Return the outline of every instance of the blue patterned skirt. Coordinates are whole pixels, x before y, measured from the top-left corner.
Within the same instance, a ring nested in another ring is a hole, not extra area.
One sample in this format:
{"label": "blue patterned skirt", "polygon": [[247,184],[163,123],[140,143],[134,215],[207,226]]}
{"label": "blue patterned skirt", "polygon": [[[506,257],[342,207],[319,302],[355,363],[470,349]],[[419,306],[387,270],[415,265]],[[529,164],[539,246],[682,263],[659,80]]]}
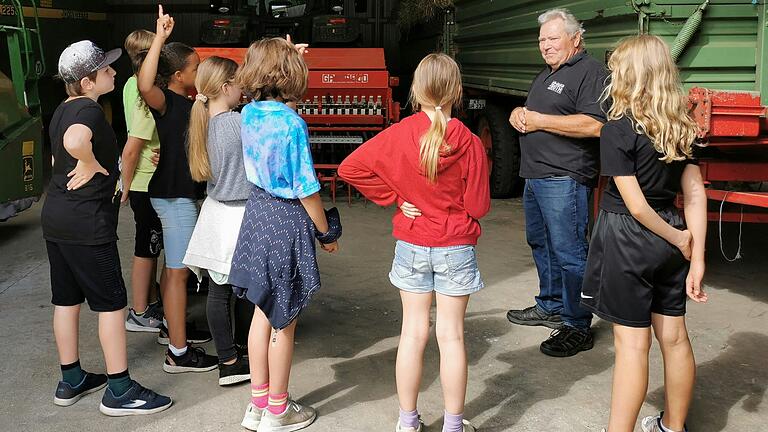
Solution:
{"label": "blue patterned skirt", "polygon": [[248,200],[233,257],[228,281],[240,296],[245,296],[265,313],[273,328],[282,329],[288,326],[308,304],[311,297],[320,287],[320,278],[316,258],[315,225],[298,199],[291,200],[275,197],[258,187],[254,187]]}

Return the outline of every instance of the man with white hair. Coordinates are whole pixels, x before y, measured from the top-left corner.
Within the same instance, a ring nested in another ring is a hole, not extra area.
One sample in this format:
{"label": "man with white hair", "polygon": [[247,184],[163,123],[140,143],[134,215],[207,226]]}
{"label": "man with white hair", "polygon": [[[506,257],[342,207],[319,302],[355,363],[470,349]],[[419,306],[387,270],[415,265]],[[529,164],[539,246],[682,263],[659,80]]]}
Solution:
{"label": "man with white hair", "polygon": [[591,188],[596,185],[598,176],[600,130],[606,119],[598,101],[603,90],[608,73],[603,64],[587,54],[584,45],[582,24],[566,9],[552,9],[539,16],[539,49],[547,66],[533,81],[524,107],[515,108],[510,117],[510,123],[520,134],[521,161],[520,176],[525,178],[524,203],[526,223],[526,234],[538,272],[540,289],[535,305],[521,310],[510,310],[507,315],[510,322],[521,325],[544,326],[556,329],[540,347],[542,352],[550,356],[567,357],[592,348],[591,313],[580,307],[581,288],[588,249],[587,228]]}

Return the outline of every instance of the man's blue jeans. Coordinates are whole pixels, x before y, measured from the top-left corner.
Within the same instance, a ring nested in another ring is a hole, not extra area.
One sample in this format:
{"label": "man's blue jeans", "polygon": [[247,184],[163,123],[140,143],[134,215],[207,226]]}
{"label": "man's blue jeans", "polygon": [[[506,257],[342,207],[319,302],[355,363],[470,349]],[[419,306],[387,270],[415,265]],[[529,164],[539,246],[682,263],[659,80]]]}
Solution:
{"label": "man's blue jeans", "polygon": [[526,235],[538,272],[540,283],[540,292],[536,299],[538,307],[548,314],[560,314],[565,325],[587,330],[591,323],[592,314],[580,307],[580,296],[588,249],[588,240],[587,235],[590,188],[577,182],[568,176],[526,180],[523,198],[526,222]]}

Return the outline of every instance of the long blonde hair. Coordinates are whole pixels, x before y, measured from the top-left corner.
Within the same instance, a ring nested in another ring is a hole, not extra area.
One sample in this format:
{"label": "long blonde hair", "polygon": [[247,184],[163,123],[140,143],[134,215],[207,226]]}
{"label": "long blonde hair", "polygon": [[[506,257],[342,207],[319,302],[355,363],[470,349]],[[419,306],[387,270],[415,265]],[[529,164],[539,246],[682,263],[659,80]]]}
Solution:
{"label": "long blonde hair", "polygon": [[661,160],[667,163],[690,158],[697,131],[695,123],[689,115],[687,107],[687,98],[682,88],[677,67],[670,54],[668,46],[661,38],[651,35],[640,35],[624,38],[618,45],[608,61],[608,66],[611,72],[611,80],[601,96],[601,102],[612,101],[607,114],[608,120],[618,120],[627,115],[633,123],[637,133],[647,135],[657,152],[662,154]]}
{"label": "long blonde hair", "polygon": [[435,107],[435,114],[430,127],[420,140],[419,163],[430,183],[436,183],[439,166],[439,158],[441,151],[450,151],[444,139],[447,127],[447,121],[445,112],[451,110],[455,112],[461,105],[462,97],[462,84],[461,75],[458,65],[450,56],[440,53],[428,54],[420,63],[415,70],[413,83],[410,89],[409,100],[414,111],[419,111],[424,106]]}
{"label": "long blonde hair", "polygon": [[198,95],[191,109],[188,134],[188,156],[190,171],[192,179],[199,182],[208,180],[212,177],[207,150],[209,116],[208,102],[222,95],[222,86],[234,79],[238,66],[234,61],[222,57],[212,56],[200,63],[195,80],[195,85]]}
{"label": "long blonde hair", "polygon": [[256,100],[263,100],[268,98],[279,99],[285,102],[302,100],[301,98],[306,91],[308,83],[308,68],[302,56],[291,43],[284,39],[278,38],[260,39],[252,43],[247,50],[243,65],[237,75],[236,82],[243,90],[245,94]]}

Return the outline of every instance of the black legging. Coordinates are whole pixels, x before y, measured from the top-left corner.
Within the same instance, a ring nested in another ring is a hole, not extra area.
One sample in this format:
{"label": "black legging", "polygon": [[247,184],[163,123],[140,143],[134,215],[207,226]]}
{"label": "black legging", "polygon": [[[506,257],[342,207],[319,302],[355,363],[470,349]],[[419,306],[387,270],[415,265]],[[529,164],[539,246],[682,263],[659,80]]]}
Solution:
{"label": "black legging", "polygon": [[[219,361],[221,363],[231,360],[238,355],[234,345],[247,346],[248,334],[254,311],[254,305],[246,299],[242,299],[233,296],[231,285],[218,285],[210,280],[206,309],[208,323],[216,348]],[[233,336],[230,303],[234,297],[234,339]]]}

